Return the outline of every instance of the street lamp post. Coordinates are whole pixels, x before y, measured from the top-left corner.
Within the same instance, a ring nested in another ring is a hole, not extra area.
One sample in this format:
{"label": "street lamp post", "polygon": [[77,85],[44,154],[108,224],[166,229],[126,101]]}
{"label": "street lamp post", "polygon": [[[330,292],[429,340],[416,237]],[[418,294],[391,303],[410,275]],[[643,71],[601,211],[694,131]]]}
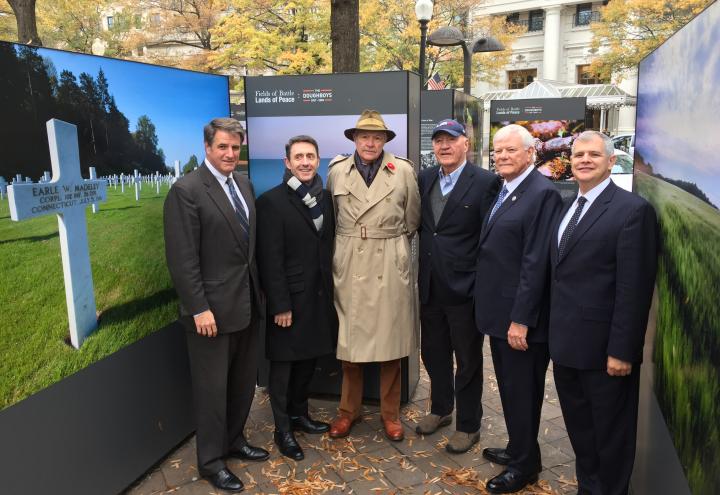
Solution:
{"label": "street lamp post", "polygon": [[469,40],[465,40],[460,29],[450,26],[446,26],[438,29],[430,34],[427,41],[428,45],[441,46],[461,46],[463,51],[463,89],[466,94],[470,94],[471,88],[471,57],[472,53],[476,53],[496,51],[501,51],[506,48],[495,38],[491,36],[482,36]]}
{"label": "street lamp post", "polygon": [[426,40],[427,26],[432,17],[433,7],[433,0],[416,0],[415,9],[416,16],[420,24],[421,33],[419,71],[421,78],[422,87],[425,88],[427,79],[425,72],[425,58]]}

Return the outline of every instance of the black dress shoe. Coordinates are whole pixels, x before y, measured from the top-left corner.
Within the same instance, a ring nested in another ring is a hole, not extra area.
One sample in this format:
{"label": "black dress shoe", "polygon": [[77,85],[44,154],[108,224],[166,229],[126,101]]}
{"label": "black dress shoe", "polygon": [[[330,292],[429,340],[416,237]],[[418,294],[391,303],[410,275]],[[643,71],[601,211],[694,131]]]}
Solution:
{"label": "black dress shoe", "polygon": [[212,475],[205,478],[215,487],[221,490],[232,492],[240,492],[243,490],[244,486],[242,482],[239,478],[226,468],[225,468]]}
{"label": "black dress shoe", "polygon": [[239,449],[232,451],[229,454],[230,457],[246,460],[257,461],[263,461],[269,458],[270,455],[268,451],[262,448],[251,446],[246,444]]}
{"label": "black dress shoe", "polygon": [[283,432],[275,429],[274,438],[275,443],[278,447],[280,452],[285,456],[296,461],[304,460],[304,454],[300,446],[297,442],[292,432]]}
{"label": "black dress shoe", "polygon": [[511,457],[506,453],[506,449],[502,448],[485,448],[482,452],[483,457],[492,462],[499,465],[508,465],[511,461]]}
{"label": "black dress shoe", "polygon": [[519,491],[529,484],[535,483],[538,479],[538,474],[526,475],[507,470],[505,470],[499,475],[493,478],[487,482],[486,488],[488,492],[495,494],[513,493]]}
{"label": "black dress shoe", "polygon": [[309,434],[319,434],[327,432],[330,428],[329,424],[324,422],[312,420],[309,416],[305,415],[306,416],[293,416],[290,418],[292,423],[292,431],[302,431]]}

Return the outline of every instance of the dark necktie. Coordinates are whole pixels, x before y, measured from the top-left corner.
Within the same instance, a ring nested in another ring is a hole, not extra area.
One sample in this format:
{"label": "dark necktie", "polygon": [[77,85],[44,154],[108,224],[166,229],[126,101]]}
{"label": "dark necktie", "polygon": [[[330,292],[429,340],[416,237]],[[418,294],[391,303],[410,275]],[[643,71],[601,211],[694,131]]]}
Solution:
{"label": "dark necktie", "polygon": [[558,259],[562,258],[563,255],[569,241],[576,227],[585,204],[587,200],[585,197],[581,196],[577,199],[577,205],[575,210],[561,237],[560,243],[558,249]]}
{"label": "dark necktie", "polygon": [[249,236],[249,224],[248,219],[246,215],[245,209],[236,191],[231,177],[228,177],[226,183],[229,189],[230,194],[234,207],[236,213],[241,225],[245,240],[248,240]]}
{"label": "dark necktie", "polygon": [[490,214],[488,218],[488,224],[492,218],[497,211],[499,209],[508,193],[506,186],[503,186],[503,187]]}

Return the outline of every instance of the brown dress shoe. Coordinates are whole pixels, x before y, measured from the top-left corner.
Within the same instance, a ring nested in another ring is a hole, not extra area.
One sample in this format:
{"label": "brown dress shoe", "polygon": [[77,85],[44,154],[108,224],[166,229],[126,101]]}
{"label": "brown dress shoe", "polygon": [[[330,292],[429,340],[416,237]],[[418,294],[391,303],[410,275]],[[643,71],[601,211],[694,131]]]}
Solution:
{"label": "brown dress shoe", "polygon": [[383,419],[383,423],[385,434],[389,440],[394,441],[400,441],[404,439],[404,433],[402,423],[398,420],[387,420]]}
{"label": "brown dress shoe", "polygon": [[360,421],[360,417],[353,419],[343,416],[339,416],[330,424],[329,436],[332,438],[342,438],[348,436],[351,430],[352,426]]}

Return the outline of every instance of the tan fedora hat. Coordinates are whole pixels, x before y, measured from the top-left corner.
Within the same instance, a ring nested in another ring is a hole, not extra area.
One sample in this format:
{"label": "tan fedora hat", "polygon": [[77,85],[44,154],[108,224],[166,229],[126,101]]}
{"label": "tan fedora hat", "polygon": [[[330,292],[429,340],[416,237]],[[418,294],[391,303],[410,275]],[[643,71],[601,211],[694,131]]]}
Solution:
{"label": "tan fedora hat", "polygon": [[363,111],[358,120],[355,127],[345,130],[344,134],[349,140],[354,141],[354,133],[358,130],[386,132],[387,138],[387,142],[391,141],[396,135],[392,130],[388,129],[380,113],[374,110],[367,109]]}

